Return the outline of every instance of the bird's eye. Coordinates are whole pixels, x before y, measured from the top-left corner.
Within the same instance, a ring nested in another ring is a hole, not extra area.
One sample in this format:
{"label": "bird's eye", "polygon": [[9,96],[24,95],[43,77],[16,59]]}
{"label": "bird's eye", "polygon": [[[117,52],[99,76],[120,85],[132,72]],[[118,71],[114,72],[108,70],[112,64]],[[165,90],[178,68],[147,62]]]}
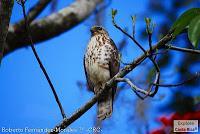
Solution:
{"label": "bird's eye", "polygon": [[102,30],[102,27],[98,27],[98,30]]}

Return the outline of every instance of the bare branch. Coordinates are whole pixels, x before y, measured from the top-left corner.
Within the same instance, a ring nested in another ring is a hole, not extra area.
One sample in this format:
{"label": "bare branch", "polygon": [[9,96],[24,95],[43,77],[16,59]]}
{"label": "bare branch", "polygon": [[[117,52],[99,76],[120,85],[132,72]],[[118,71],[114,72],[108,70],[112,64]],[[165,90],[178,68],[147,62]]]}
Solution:
{"label": "bare branch", "polygon": [[119,82],[125,82],[130,85],[131,88],[139,98],[143,100],[144,98],[138,94],[138,92],[142,93],[148,96],[149,94],[149,92],[138,87],[132,83],[130,79],[126,78],[116,78],[116,81]]}
{"label": "bare branch", "polygon": [[149,18],[145,18],[146,26],[146,31],[148,35],[148,38],[150,51],[152,54],[152,34],[153,30],[150,30],[154,28],[151,27],[151,19]]}
{"label": "bare branch", "polygon": [[1,65],[1,60],[3,56],[5,45],[6,38],[7,36],[8,30],[10,19],[11,14],[14,2],[14,0],[1,0],[0,3],[0,63]]}
{"label": "bare branch", "polygon": [[136,19],[136,15],[132,16],[131,15],[132,23],[132,37],[135,38],[135,31]]}
{"label": "bare branch", "polygon": [[195,54],[200,54],[200,50],[197,50],[185,48],[178,47],[170,45],[167,45],[166,43],[165,47],[171,50],[176,50],[177,51],[190,53]]}
{"label": "bare branch", "polygon": [[[83,106],[76,111],[72,116],[67,119],[65,119],[60,123],[57,125],[55,127],[52,132],[49,133],[53,134],[58,133],[62,130],[69,126],[69,125],[75,121],[80,117],[95,104],[100,97],[101,96],[103,95],[106,90],[111,88],[116,82],[117,77],[118,78],[121,78],[128,74],[131,71],[146,59],[149,55],[143,54],[144,55],[142,55],[134,61],[128,65],[127,65],[122,69],[112,78],[106,83],[104,89],[103,88],[99,94],[95,96]],[[172,35],[170,34],[168,34],[160,40],[155,46],[152,46],[152,50],[156,50],[159,46],[160,47],[164,45],[172,39]],[[147,54],[151,51],[149,50],[147,50]],[[154,96],[153,94],[152,97]]]}
{"label": "bare branch", "polygon": [[149,46],[149,47],[152,52],[152,33],[148,33]]}
{"label": "bare branch", "polygon": [[[33,39],[35,43],[40,43],[38,42],[44,41],[59,35],[59,34],[63,33],[72,28],[78,24],[79,24],[84,20],[93,12],[96,7],[102,0],[77,0],[69,6],[63,9],[56,13],[52,13],[52,14],[40,20],[36,20],[34,21],[30,24],[30,28],[32,32],[31,34]],[[7,54],[19,48],[21,48],[27,46],[30,44],[30,40],[26,38],[26,33],[24,29],[20,29],[19,31],[14,30],[14,26],[10,26],[6,42],[5,54]]]}
{"label": "bare branch", "polygon": [[183,85],[189,82],[198,78],[199,76],[200,78],[200,72],[196,72],[194,76],[186,80],[185,80],[182,82],[175,84],[159,84],[151,83],[154,85],[161,87],[175,87]]}
{"label": "bare branch", "polygon": [[59,107],[63,118],[66,118],[66,116],[64,112],[64,110],[57,95],[56,91],[47,73],[45,68],[42,63],[40,59],[34,46],[33,40],[31,35],[31,31],[29,26],[29,22],[28,24],[25,8],[25,1],[23,0],[21,0],[20,4],[18,1],[18,3],[22,6],[23,12],[23,14],[25,22],[25,29],[27,33],[28,39],[30,40],[31,44],[31,48],[33,52],[35,57],[37,60],[38,64],[39,64],[42,71],[45,76],[45,77],[48,82],[50,86],[56,101]]}

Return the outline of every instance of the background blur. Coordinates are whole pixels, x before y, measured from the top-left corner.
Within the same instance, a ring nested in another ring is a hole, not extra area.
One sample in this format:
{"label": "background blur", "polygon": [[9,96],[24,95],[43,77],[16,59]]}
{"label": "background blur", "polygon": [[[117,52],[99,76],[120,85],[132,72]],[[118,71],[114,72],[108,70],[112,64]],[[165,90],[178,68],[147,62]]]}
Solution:
{"label": "background blur", "polygon": [[[155,24],[155,28],[153,34],[153,44],[157,42],[161,36],[168,32],[170,27],[178,16],[188,9],[200,6],[200,0],[170,0],[166,1],[154,0],[129,0],[123,1],[112,0],[111,3],[105,1],[101,6],[107,5],[105,9],[93,13],[87,20],[70,30],[50,40],[37,44],[36,49],[56,89],[67,116],[69,116],[77,109],[87,102],[94,94],[87,90],[86,81],[84,72],[83,61],[84,52],[90,37],[90,27],[96,24],[104,26],[122,53],[123,62],[129,62],[138,57],[143,53],[128,39],[113,26],[111,20],[111,8],[119,10],[116,19],[117,23],[128,30],[130,34],[132,30],[132,24],[130,15],[136,15],[136,38],[147,50],[148,46],[147,37],[145,30],[145,24],[144,17],[150,17]],[[29,127],[30,128],[52,128],[63,119],[50,88],[46,80],[39,67],[30,47],[18,49],[18,50],[4,57],[2,63],[0,70],[0,127],[21,128]],[[148,98],[143,101],[138,98],[127,85],[119,84],[119,89],[115,99],[113,116],[106,120],[101,124],[96,123],[96,104],[87,112],[72,124],[71,123],[70,128],[75,129],[81,127],[85,130],[77,133],[86,133],[89,128],[100,125],[102,128],[102,134],[131,133],[135,133],[140,134],[152,132],[161,129],[170,129],[165,127],[165,121],[163,124],[163,119],[167,120],[177,113],[182,115],[190,113],[195,113],[199,112],[200,92],[200,81],[196,80],[184,86],[173,88],[160,88],[158,92],[154,98]],[[173,51],[169,52],[158,56],[158,60],[161,71],[161,83],[177,83],[186,79],[196,72],[200,71],[200,56]],[[145,62],[130,73],[127,77],[131,78],[134,82],[141,87],[145,88],[152,79],[154,72],[153,65],[147,59]],[[69,5],[74,0],[54,0],[42,13],[39,18],[61,9]],[[11,19],[12,24],[23,18],[22,10],[20,6],[15,2]],[[182,34],[176,40],[172,42],[175,46],[192,48],[188,41],[186,34]],[[38,1],[33,0],[27,0],[26,7],[27,10]]]}

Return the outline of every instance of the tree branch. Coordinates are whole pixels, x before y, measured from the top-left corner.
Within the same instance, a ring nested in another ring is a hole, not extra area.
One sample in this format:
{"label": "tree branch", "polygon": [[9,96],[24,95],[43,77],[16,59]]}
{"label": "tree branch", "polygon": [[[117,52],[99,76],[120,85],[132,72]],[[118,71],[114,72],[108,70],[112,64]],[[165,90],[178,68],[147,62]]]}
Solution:
{"label": "tree branch", "polygon": [[[65,32],[70,29],[79,24],[84,20],[93,12],[96,7],[102,0],[77,0],[69,6],[63,9],[56,13],[52,13],[52,14],[40,20],[36,20],[34,21],[30,24],[30,28],[32,32],[31,34],[33,39],[35,43],[40,43],[38,42],[44,41],[57,36],[60,34]],[[7,54],[19,48],[26,47],[24,46],[28,46],[30,43],[29,39],[26,38],[26,33],[24,29],[17,30],[13,27],[15,26],[10,26],[6,42],[5,54]]]}
{"label": "tree branch", "polygon": [[[30,23],[39,15],[42,11],[52,0],[40,0],[28,11],[27,16],[27,22]],[[25,21],[23,18],[22,20],[15,24],[13,26],[16,31],[20,31],[18,30],[23,27],[25,23]]]}
{"label": "tree branch", "polygon": [[144,98],[139,94],[137,93],[139,92],[145,94],[147,97],[150,93],[149,92],[138,87],[134,84],[132,83],[130,79],[126,78],[116,78],[116,81],[119,82],[126,82],[131,88],[138,97],[143,100]]}
{"label": "tree branch", "polygon": [[177,51],[190,53],[195,54],[200,54],[200,50],[197,50],[185,48],[178,47],[170,45],[165,44],[167,45],[164,46],[168,49]]}
{"label": "tree branch", "polygon": [[1,0],[0,3],[0,63],[1,65],[1,60],[3,56],[5,45],[6,38],[7,36],[8,30],[10,19],[11,14],[14,2],[14,0]]}
{"label": "tree branch", "polygon": [[[67,127],[72,123],[78,119],[80,117],[95,104],[100,97],[106,90],[111,88],[116,82],[117,77],[118,78],[121,78],[128,74],[131,71],[141,63],[149,56],[148,54],[150,51],[151,50],[147,50],[147,54],[145,54],[142,55],[134,61],[127,65],[122,69],[111,79],[106,83],[104,88],[99,94],[95,96],[83,106],[76,111],[72,116],[68,118],[63,120],[62,122],[55,126],[55,127],[52,132],[49,133],[54,134],[55,134],[60,132]],[[170,34],[168,34],[160,40],[155,46],[152,46],[152,51],[153,51],[169,42],[172,38],[172,35]]]}
{"label": "tree branch", "polygon": [[198,78],[199,76],[200,78],[200,72],[196,72],[194,76],[186,80],[185,80],[182,82],[175,84],[159,84],[153,83],[151,84],[156,85],[160,87],[175,87],[183,85],[189,82]]}

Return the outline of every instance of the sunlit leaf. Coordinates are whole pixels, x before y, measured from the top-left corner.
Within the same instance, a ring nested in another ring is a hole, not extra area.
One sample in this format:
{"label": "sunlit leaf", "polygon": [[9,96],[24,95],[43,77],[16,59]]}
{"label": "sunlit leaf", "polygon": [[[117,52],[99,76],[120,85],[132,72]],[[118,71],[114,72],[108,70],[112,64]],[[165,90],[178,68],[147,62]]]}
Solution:
{"label": "sunlit leaf", "polygon": [[200,8],[194,8],[190,9],[183,13],[175,22],[171,28],[172,32],[174,29],[173,35],[176,36],[182,32],[190,23],[192,19],[193,19],[197,16],[200,15]]}
{"label": "sunlit leaf", "polygon": [[188,35],[189,39],[193,46],[196,48],[198,47],[198,45],[200,38],[200,15],[196,17],[191,21],[190,25],[189,23]]}

